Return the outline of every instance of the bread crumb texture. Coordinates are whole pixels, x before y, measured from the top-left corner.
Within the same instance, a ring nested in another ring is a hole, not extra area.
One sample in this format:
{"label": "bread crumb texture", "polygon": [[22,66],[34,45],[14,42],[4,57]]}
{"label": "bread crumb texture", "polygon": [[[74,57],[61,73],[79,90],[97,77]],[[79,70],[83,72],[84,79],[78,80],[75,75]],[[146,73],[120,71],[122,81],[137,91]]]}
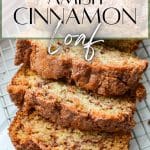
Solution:
{"label": "bread crumb texture", "polygon": [[50,123],[41,117],[35,112],[30,113],[29,115],[25,115],[24,113],[20,111],[17,115],[10,127],[9,129],[9,133],[12,140],[17,150],[67,150],[65,149],[71,150],[75,149],[86,150],[103,150],[101,149],[110,150],[128,150],[129,142],[130,138],[131,138],[130,134],[126,133],[127,134],[109,134],[97,132],[82,132],[78,130],[74,130],[69,128],[65,129],[59,126]]}
{"label": "bread crumb texture", "polygon": [[42,79],[39,75],[37,75],[32,71],[28,68],[22,67],[13,79],[10,85],[8,86],[8,90],[13,100],[20,108],[25,100],[25,105],[27,110],[33,108],[38,111],[41,116],[50,120],[50,122],[55,122],[56,124],[60,124],[65,127],[70,127],[77,128],[81,130],[95,130],[111,132],[124,131],[126,132],[134,127],[133,115],[135,110],[135,104],[136,102],[135,97],[123,96],[125,97],[106,97],[91,93],[83,90],[75,86],[55,81]]}

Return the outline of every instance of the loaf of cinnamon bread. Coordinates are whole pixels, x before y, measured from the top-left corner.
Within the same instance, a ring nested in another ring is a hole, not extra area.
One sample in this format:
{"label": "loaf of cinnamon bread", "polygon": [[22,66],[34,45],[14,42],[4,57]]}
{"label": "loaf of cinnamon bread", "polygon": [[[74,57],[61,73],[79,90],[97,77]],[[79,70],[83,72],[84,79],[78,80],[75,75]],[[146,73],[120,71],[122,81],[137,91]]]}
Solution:
{"label": "loaf of cinnamon bread", "polygon": [[[87,92],[75,86],[68,84],[63,83],[65,82],[58,82],[50,80],[43,79],[38,75],[27,67],[22,66],[18,72],[12,80],[8,87],[8,91],[13,100],[20,109],[25,100],[25,106],[26,110],[33,108],[42,116],[50,121],[60,125],[64,127],[69,127],[76,128],[82,130],[96,130],[110,132],[124,131],[125,132],[133,128],[134,126],[133,116],[135,109],[135,102],[136,104],[135,96],[127,96],[127,95],[120,97],[104,97],[93,93]],[[137,93],[141,96],[143,90],[141,86]]]}
{"label": "loaf of cinnamon bread", "polygon": [[117,133],[113,134],[97,132],[95,131],[89,132],[81,131],[74,129],[67,128],[67,129],[55,124],[49,122],[40,116],[38,115],[37,111],[32,110],[27,114],[23,112],[19,111],[16,116],[9,129],[9,134],[11,138],[12,142],[17,150],[104,150],[102,149],[109,150],[128,150],[129,146],[129,141],[131,137],[130,133]]}
{"label": "loaf of cinnamon bread", "polygon": [[17,51],[15,60],[15,64],[18,65],[22,63],[30,65],[31,70],[36,71],[42,78],[49,79],[64,79],[68,81],[68,82],[72,82],[83,89],[106,96],[111,96],[122,95],[126,93],[131,90],[135,89],[138,83],[141,78],[142,73],[144,72],[147,67],[148,63],[146,60],[142,60],[128,53],[121,52],[113,48],[107,48],[102,45],[96,45],[92,47],[95,49],[95,56],[91,62],[88,62],[84,60],[85,51],[81,45],[77,46],[70,45],[66,46],[59,40],[54,43],[52,47],[54,50],[57,46],[61,46],[60,51],[53,55],[48,54],[48,41],[44,40],[17,40]]}

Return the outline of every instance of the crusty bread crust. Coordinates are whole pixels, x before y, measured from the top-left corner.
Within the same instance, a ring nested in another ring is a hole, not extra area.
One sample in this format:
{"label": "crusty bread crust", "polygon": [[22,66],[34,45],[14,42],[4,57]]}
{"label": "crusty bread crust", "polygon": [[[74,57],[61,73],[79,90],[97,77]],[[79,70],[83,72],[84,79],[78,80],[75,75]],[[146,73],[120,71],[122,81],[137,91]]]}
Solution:
{"label": "crusty bread crust", "polygon": [[[48,55],[47,49],[46,42],[26,40],[17,40],[17,49],[15,61],[15,64],[18,65],[22,63],[26,64],[30,64],[31,69],[37,72],[41,77],[48,79],[65,79],[69,82],[74,82],[78,86],[84,89],[106,96],[113,96],[122,95],[126,93],[130,90],[135,89],[140,79],[142,74],[148,66],[148,62],[146,60],[142,60],[136,59],[139,64],[132,66],[130,65],[120,66],[120,63],[116,66],[112,64],[112,65],[103,64],[96,60],[91,63],[88,62],[83,59],[79,60],[79,58],[75,59],[66,52],[71,47],[62,47],[66,54],[58,55],[60,54],[54,55]],[[109,51],[107,49],[103,48],[103,52]]]}
{"label": "crusty bread crust", "polygon": [[[20,145],[17,144],[19,143],[13,142],[15,147],[16,147],[16,150],[42,150],[36,142],[35,144],[33,140],[26,140],[28,141],[24,141],[26,142]],[[11,139],[13,140],[13,136]]]}
{"label": "crusty bread crust", "polygon": [[11,139],[11,140],[14,145],[16,149],[17,150],[41,150],[37,143],[34,143],[31,139],[27,140],[23,143],[20,143],[20,139],[17,138],[17,133],[16,129],[18,128],[19,129],[21,125],[21,122],[20,122],[23,116],[27,115],[21,111],[18,111],[15,118],[14,119],[9,128],[9,135]]}
{"label": "crusty bread crust", "polygon": [[7,90],[12,100],[18,108],[21,108],[23,104],[24,100],[24,96],[26,91],[29,87],[29,85],[26,80],[22,79],[21,82],[20,80],[18,84],[17,79],[20,75],[21,74],[25,74],[25,72],[27,68],[28,67],[24,67],[22,66],[17,72],[12,79],[10,83],[7,88]]}
{"label": "crusty bread crust", "polygon": [[[69,143],[66,144],[67,141],[58,141],[62,144],[60,145],[58,145],[57,141],[58,140],[51,142],[55,144],[49,145],[48,145],[39,139],[38,140],[38,136],[36,136],[36,133],[32,133],[32,127],[33,125],[29,123],[29,125],[28,127],[24,125],[24,123],[22,121],[23,119],[27,121],[27,122],[31,120],[27,119],[29,118],[34,120],[34,118],[38,116],[34,110],[34,113],[37,115],[33,115],[33,118],[31,116],[33,112],[31,112],[26,113],[20,110],[17,114],[15,118],[11,124],[9,128],[9,134],[12,141],[16,149],[17,150],[50,150],[59,149],[64,150],[69,149],[71,150],[81,146],[84,139],[84,137],[80,139],[77,140],[80,142],[76,143],[72,142],[71,146]],[[97,137],[96,135],[97,133],[96,132],[94,138],[98,140],[91,139],[90,134],[92,133],[85,132],[85,136],[84,133],[84,132],[76,130],[65,129],[65,130],[54,124],[50,126],[52,127],[47,129],[49,130],[53,130],[54,134],[55,133],[55,129],[57,130],[61,130],[61,134],[63,131],[68,132],[70,138],[72,138],[72,133],[82,134],[84,136],[89,138],[85,140],[90,140],[91,144],[95,145],[95,148],[101,150],[103,149],[108,150],[112,149],[110,150],[120,150],[125,149],[123,150],[128,150],[129,146],[129,142],[131,138],[131,134],[129,132],[127,133],[113,133],[109,134],[105,133],[99,133],[98,135],[102,136],[101,137]],[[49,134],[49,132],[44,133],[46,134],[53,137],[54,136],[55,137],[54,140],[57,139],[57,136]],[[36,124],[42,123],[42,121],[38,122],[40,120],[37,120]],[[43,121],[43,123],[48,121],[41,118]],[[41,132],[39,127],[37,132]],[[29,135],[26,137],[24,137],[24,134]],[[20,134],[22,138],[21,138],[17,135]],[[97,142],[99,141],[100,143],[98,144]]]}
{"label": "crusty bread crust", "polygon": [[136,99],[140,101],[144,100],[146,98],[146,94],[147,94],[146,90],[143,84],[139,83],[134,93],[130,95],[135,95]]}
{"label": "crusty bread crust", "polygon": [[26,64],[29,64],[30,60],[29,62],[30,55],[32,51],[31,42],[28,40],[20,40],[22,41],[20,44],[19,40],[16,45],[17,47],[17,49],[15,57],[15,64],[18,65],[22,63],[22,62]]}
{"label": "crusty bread crust", "polygon": [[127,52],[131,53],[132,52],[136,50],[137,50],[138,46],[140,43],[141,42],[143,41],[139,40],[105,40],[104,44],[110,47],[113,47],[120,50],[120,51]]}
{"label": "crusty bread crust", "polygon": [[23,104],[24,100],[24,96],[27,89],[28,89],[26,86],[26,88],[20,85],[21,86],[9,85],[7,89],[7,91],[8,91],[10,96],[12,100],[18,108],[21,108]]}

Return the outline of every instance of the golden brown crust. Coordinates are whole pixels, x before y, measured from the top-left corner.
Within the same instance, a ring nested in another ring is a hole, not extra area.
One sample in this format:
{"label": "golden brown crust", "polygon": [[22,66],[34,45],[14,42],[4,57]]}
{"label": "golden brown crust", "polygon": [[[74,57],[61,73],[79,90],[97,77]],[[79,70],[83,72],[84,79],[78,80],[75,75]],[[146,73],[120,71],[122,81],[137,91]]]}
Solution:
{"label": "golden brown crust", "polygon": [[130,113],[124,114],[113,115],[109,115],[104,113],[95,111],[95,113],[91,113],[87,111],[83,111],[78,109],[77,106],[71,106],[61,100],[58,101],[59,97],[50,93],[46,93],[46,95],[44,98],[45,93],[40,89],[36,88],[37,89],[31,90],[26,92],[25,99],[25,104],[24,108],[27,112],[31,109],[35,109],[38,113],[38,114],[52,122],[58,125],[60,125],[64,127],[71,127],[75,129],[77,129],[89,131],[94,131],[117,132],[121,131],[123,132],[127,132],[131,130],[134,127],[135,123],[133,119],[133,115],[135,111],[135,102],[133,102],[133,104],[130,108]]}
{"label": "golden brown crust", "polygon": [[[48,125],[47,121],[39,117],[38,116],[34,110],[34,114],[31,118],[31,116],[33,112],[30,112],[26,113],[20,110],[11,124],[9,128],[9,134],[12,141],[12,142],[17,150],[47,150],[60,149],[64,150],[69,149],[74,149],[79,148],[82,150],[84,150],[81,145],[83,144],[85,145],[87,144],[83,141],[89,140],[87,142],[92,144],[95,148],[96,149],[102,150],[103,149],[108,150],[112,149],[113,150],[120,150],[125,149],[123,150],[128,150],[129,146],[129,142],[131,138],[131,134],[129,132],[127,133],[113,133],[109,134],[105,133],[97,133],[90,135],[92,132],[91,133],[87,132],[83,132],[76,130],[64,129],[54,124],[51,124],[49,128]],[[46,135],[43,135],[46,136],[55,137],[52,141],[52,142],[48,140],[48,142],[44,141],[46,138],[44,136],[42,141],[38,138],[38,133],[42,135],[41,132],[44,131]],[[47,126],[46,131],[42,130],[40,129],[41,125],[40,125],[38,129],[36,127],[36,132],[33,132],[32,127],[33,129],[36,123],[36,125],[41,124],[43,124],[43,129],[44,129],[47,124]],[[59,136],[61,136],[66,133],[69,138],[64,141],[63,137],[61,138],[57,137],[60,130],[61,135]],[[76,142],[74,141],[73,143],[73,139],[72,134],[77,134],[76,138]],[[62,141],[59,140],[60,145],[59,146],[57,142],[57,138],[61,139]],[[32,121],[29,120],[35,120],[33,125]],[[54,130],[51,133],[50,130]],[[78,139],[79,136],[82,139]],[[67,143],[70,139],[71,143],[69,142]],[[49,145],[46,144],[49,143]],[[90,149],[89,146],[88,149]],[[29,123],[32,122],[31,124]],[[79,135],[81,134],[82,136]],[[99,141],[100,143],[97,142]]]}
{"label": "golden brown crust", "polygon": [[143,84],[139,84],[135,93],[136,94],[136,98],[140,101],[142,101],[146,96],[146,90]]}
{"label": "golden brown crust", "polygon": [[25,74],[25,71],[27,67],[21,67],[17,72],[13,78],[12,79],[10,84],[8,85],[7,90],[11,98],[17,107],[18,105],[19,109],[23,104],[24,100],[24,96],[26,91],[27,90],[29,85],[28,84],[26,80],[25,81],[23,77],[18,83],[17,80],[18,82],[17,78],[21,75],[19,74]]}
{"label": "golden brown crust", "polygon": [[18,65],[22,63],[22,62],[26,64],[29,64],[30,61],[28,60],[32,51],[31,44],[31,42],[27,40],[21,40],[21,44],[18,40],[16,44],[17,49],[15,57],[15,64]]}
{"label": "golden brown crust", "polygon": [[26,88],[21,86],[17,86],[9,85],[7,89],[7,91],[8,91],[10,96],[12,100],[15,104],[16,106],[21,107],[23,105],[24,99],[24,95],[26,91]]}
{"label": "golden brown crust", "polygon": [[14,119],[9,128],[9,135],[11,139],[12,142],[17,150],[41,150],[39,146],[31,140],[30,139],[25,141],[24,143],[20,143],[20,141],[17,137],[17,132],[13,129],[16,127],[19,129],[21,125],[20,123],[21,119],[21,117],[27,115],[21,111],[18,111],[15,118]]}
{"label": "golden brown crust", "polygon": [[[146,60],[137,60],[141,62],[136,66],[132,67],[128,65],[127,65],[123,67],[111,65],[106,65],[102,64],[99,62],[95,61],[91,63],[89,63],[83,60],[74,59],[69,55],[65,54],[65,56],[63,55],[57,56],[59,55],[50,55],[47,53],[47,49],[45,47],[44,48],[42,43],[36,41],[33,42],[29,40],[21,40],[17,41],[17,52],[15,62],[16,65],[23,63],[26,64],[26,63],[30,63],[30,65],[31,69],[35,71],[44,78],[53,79],[59,79],[64,78],[68,80],[69,82],[71,81],[75,82],[76,85],[82,88],[87,90],[92,91],[101,95],[107,96],[116,95],[122,95],[132,89],[135,89],[139,80],[140,79],[142,74],[145,70],[146,69],[148,64]],[[22,48],[22,45],[28,45],[29,49]],[[66,49],[65,46],[64,49]],[[32,48],[32,53],[31,51]]]}
{"label": "golden brown crust", "polygon": [[30,141],[27,141],[24,143],[20,145],[15,144],[14,146],[16,147],[16,150],[42,150],[36,142],[35,144],[32,140],[28,140]]}
{"label": "golden brown crust", "polygon": [[141,40],[106,40],[105,39],[104,44],[110,47],[113,47],[120,50],[120,51],[129,52],[130,53],[136,50],[137,50],[139,43],[140,45]]}

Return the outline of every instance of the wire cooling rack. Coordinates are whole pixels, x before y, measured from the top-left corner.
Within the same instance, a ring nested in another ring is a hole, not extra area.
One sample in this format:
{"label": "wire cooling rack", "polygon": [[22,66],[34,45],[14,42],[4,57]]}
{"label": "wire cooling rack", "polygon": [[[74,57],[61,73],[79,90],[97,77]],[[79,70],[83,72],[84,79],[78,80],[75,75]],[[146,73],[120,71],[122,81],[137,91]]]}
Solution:
{"label": "wire cooling rack", "polygon": [[[0,42],[0,150],[13,150],[13,148],[7,133],[7,129],[12,119],[15,115],[17,109],[11,101],[11,100],[7,92],[7,86],[13,76],[16,72],[18,68],[18,67],[14,66],[15,45],[15,40],[3,40],[1,41]],[[132,137],[133,137],[130,143],[130,150],[150,150],[150,66],[147,71],[144,73],[143,78],[141,82],[143,83],[147,90],[147,98],[142,101],[141,103],[137,104],[137,111],[135,115],[135,119],[137,123],[136,127],[133,129],[132,133]],[[149,40],[145,40],[139,45],[139,49],[136,53],[140,58],[144,58],[148,60],[150,63],[150,38]]]}

